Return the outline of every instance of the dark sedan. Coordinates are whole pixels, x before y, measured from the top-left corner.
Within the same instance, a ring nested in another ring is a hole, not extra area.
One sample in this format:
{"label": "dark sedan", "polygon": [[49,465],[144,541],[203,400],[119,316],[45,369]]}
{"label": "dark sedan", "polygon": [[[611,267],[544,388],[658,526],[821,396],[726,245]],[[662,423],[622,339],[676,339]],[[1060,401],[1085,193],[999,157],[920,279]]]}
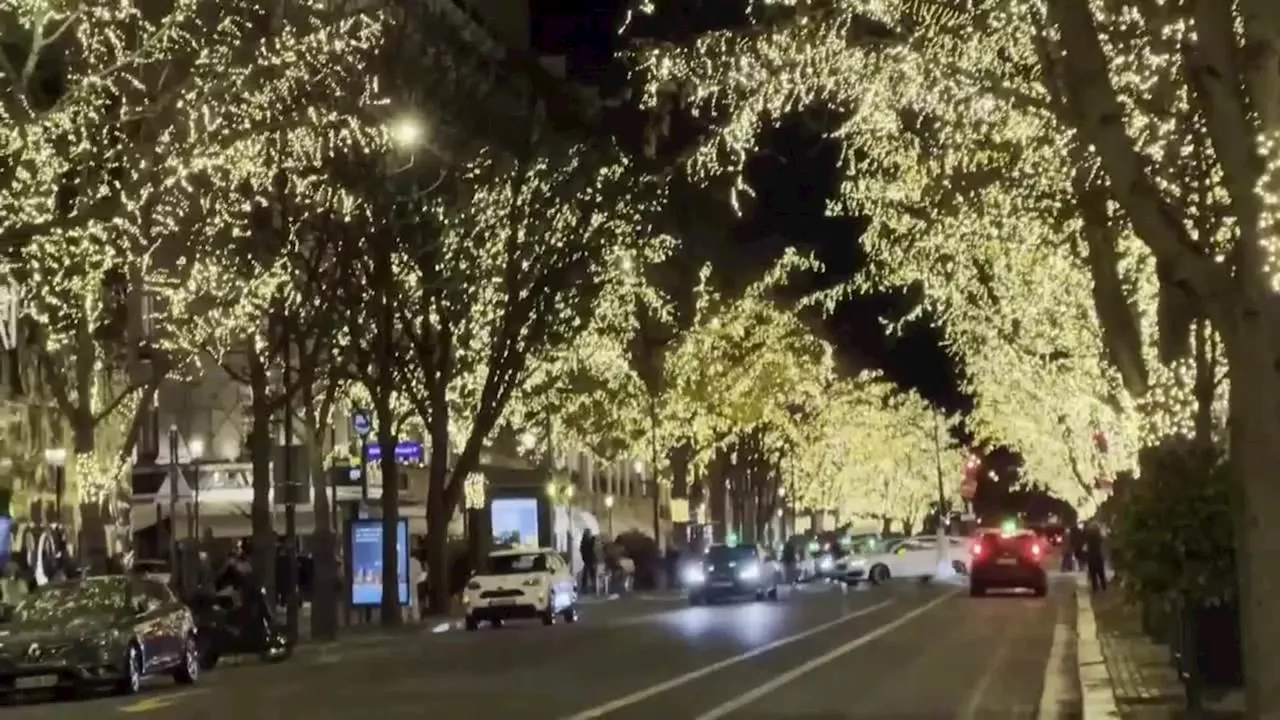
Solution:
{"label": "dark sedan", "polygon": [[137,693],[148,676],[171,675],[181,684],[195,683],[200,667],[195,628],[191,613],[163,583],[142,576],[110,576],[54,583],[38,589],[15,607],[0,628],[0,696],[31,692],[51,692],[70,696],[82,690],[109,689],[121,694]]}
{"label": "dark sedan", "polygon": [[780,568],[767,552],[754,546],[712,545],[698,563],[686,567],[684,581],[689,590],[689,600],[691,604],[698,604],[720,598],[728,598],[740,596],[754,596],[757,600],[778,599],[778,587],[782,581]]}

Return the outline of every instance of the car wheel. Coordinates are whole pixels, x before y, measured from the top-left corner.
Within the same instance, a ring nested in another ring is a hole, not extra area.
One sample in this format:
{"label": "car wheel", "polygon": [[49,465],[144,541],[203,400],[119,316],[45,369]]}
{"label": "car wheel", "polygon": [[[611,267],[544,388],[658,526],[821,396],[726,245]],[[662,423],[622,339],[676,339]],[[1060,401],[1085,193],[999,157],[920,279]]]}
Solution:
{"label": "car wheel", "polygon": [[970,589],[970,597],[984,597],[986,593],[986,590],[983,586],[975,584],[971,584]]}
{"label": "car wheel", "polygon": [[194,635],[188,635],[183,644],[183,652],[179,665],[174,671],[174,677],[176,682],[183,685],[190,685],[197,682],[201,668],[201,657],[197,641]]}
{"label": "car wheel", "polygon": [[123,668],[124,675],[118,682],[116,686],[116,693],[123,695],[130,695],[138,693],[141,688],[143,675],[141,650],[135,642],[130,642],[126,649]]}
{"label": "car wheel", "polygon": [[1043,584],[1034,588],[1034,595],[1037,597],[1045,597],[1047,594],[1047,585]]}
{"label": "car wheel", "polygon": [[966,565],[962,562],[957,560],[953,560],[952,563],[953,570],[959,575],[966,575],[968,571]]}
{"label": "car wheel", "polygon": [[766,600],[767,594],[765,590],[762,589],[755,592],[755,601],[760,602]]}
{"label": "car wheel", "polygon": [[691,606],[696,606],[704,604],[705,600],[701,595],[694,593],[688,596],[688,601]]}
{"label": "car wheel", "polygon": [[578,613],[576,605],[571,605],[562,612],[562,618],[567,623],[575,623],[578,619]]}
{"label": "car wheel", "polygon": [[869,578],[872,583],[878,585],[887,582],[890,578],[890,571],[886,564],[877,564],[870,569]]}
{"label": "car wheel", "polygon": [[495,618],[489,621],[491,629],[500,629],[504,627],[504,620],[497,618]]}
{"label": "car wheel", "polygon": [[474,617],[468,614],[464,621],[465,630],[473,632],[479,630],[479,621]]}
{"label": "car wheel", "polygon": [[777,601],[780,599],[779,588],[775,584],[768,592],[767,596],[769,600],[773,601]]}
{"label": "car wheel", "polygon": [[550,626],[555,624],[557,617],[556,613],[549,604],[548,608],[542,613],[541,618],[543,625]]}

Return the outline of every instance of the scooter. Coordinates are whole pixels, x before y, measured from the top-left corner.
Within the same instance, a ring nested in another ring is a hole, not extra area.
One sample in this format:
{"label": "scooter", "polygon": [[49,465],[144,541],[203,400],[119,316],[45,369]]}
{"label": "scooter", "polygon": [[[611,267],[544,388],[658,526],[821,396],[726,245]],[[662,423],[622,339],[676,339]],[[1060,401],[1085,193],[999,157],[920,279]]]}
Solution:
{"label": "scooter", "polygon": [[232,597],[222,594],[201,594],[190,603],[196,624],[202,670],[212,670],[223,656],[255,654],[264,662],[275,664],[291,658],[293,648],[284,631],[275,620],[264,591],[254,592],[245,597],[245,606],[235,608]]}

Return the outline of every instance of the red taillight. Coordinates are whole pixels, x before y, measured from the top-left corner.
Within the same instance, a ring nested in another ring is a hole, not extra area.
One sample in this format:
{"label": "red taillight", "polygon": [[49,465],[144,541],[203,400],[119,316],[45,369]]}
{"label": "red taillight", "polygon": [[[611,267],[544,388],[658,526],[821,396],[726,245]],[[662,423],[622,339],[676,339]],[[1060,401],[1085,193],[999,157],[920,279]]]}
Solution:
{"label": "red taillight", "polygon": [[978,556],[982,554],[982,547],[980,543],[976,543],[971,546],[971,552],[974,556]]}
{"label": "red taillight", "polygon": [[1032,557],[1039,557],[1041,554],[1041,549],[1039,543],[1032,543],[1030,549]]}

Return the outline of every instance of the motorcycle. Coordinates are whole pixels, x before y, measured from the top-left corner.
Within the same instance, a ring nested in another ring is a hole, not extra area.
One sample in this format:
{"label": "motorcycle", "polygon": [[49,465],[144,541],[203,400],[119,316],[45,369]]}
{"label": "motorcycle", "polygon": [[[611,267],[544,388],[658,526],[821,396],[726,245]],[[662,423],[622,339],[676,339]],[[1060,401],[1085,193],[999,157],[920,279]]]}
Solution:
{"label": "motorcycle", "polygon": [[263,590],[256,593],[248,593],[243,604],[237,607],[232,596],[225,594],[203,594],[194,598],[190,605],[196,624],[202,670],[212,670],[223,656],[256,654],[263,662],[275,664],[291,658],[293,648],[285,632],[276,621]]}

